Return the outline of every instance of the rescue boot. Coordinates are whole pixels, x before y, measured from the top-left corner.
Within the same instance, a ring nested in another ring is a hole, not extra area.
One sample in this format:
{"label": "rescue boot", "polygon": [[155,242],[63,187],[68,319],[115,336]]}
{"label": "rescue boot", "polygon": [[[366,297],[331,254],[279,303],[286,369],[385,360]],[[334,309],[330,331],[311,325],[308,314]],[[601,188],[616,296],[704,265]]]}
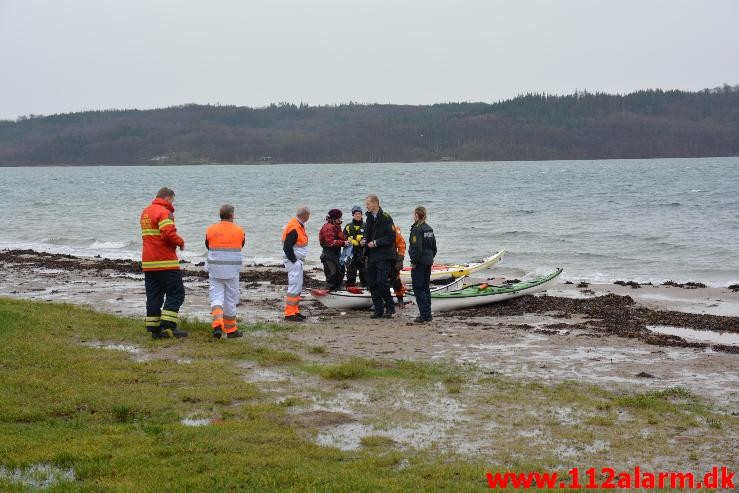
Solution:
{"label": "rescue boot", "polygon": [[423,323],[427,322],[427,319],[424,318],[420,316],[419,316],[414,319],[415,324],[416,323]]}
{"label": "rescue boot", "polygon": [[297,317],[301,320],[305,320],[308,318],[301,313],[299,312],[294,315]]}
{"label": "rescue boot", "polygon": [[238,330],[237,330],[230,333],[227,333],[227,338],[230,339],[235,338],[239,338],[243,337],[243,334]]}
{"label": "rescue boot", "polygon": [[223,333],[220,327],[217,327],[212,330],[212,337],[219,339],[222,337]]}
{"label": "rescue boot", "polygon": [[166,328],[162,328],[158,331],[153,331],[152,334],[152,339],[180,338],[188,337],[188,333],[186,331],[179,329],[175,327],[168,327]]}
{"label": "rescue boot", "polygon": [[301,322],[302,320],[301,318],[296,315],[290,315],[284,317],[284,321],[289,322]]}

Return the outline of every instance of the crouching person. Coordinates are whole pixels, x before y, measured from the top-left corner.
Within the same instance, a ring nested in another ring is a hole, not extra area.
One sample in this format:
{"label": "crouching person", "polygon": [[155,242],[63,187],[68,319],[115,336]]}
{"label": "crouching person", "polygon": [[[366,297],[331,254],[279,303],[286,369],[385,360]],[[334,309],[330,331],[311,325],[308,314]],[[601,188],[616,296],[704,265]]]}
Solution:
{"label": "crouching person", "polygon": [[234,209],[232,205],[226,204],[221,207],[220,212],[221,221],[208,227],[205,242],[208,252],[206,265],[209,275],[209,299],[211,308],[213,337],[220,339],[225,332],[227,338],[235,338],[242,337],[242,333],[238,331],[236,307],[239,302],[239,276],[242,265],[242,249],[245,243],[245,233],[243,229],[234,223]]}

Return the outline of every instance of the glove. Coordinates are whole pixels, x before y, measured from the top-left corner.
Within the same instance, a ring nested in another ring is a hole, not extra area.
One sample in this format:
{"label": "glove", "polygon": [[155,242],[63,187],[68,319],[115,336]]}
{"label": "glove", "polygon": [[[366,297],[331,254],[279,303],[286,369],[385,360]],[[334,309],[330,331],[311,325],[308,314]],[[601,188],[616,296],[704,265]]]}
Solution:
{"label": "glove", "polygon": [[396,271],[400,271],[403,269],[403,265],[404,257],[402,256],[397,256],[396,258],[395,265],[395,267],[394,265]]}

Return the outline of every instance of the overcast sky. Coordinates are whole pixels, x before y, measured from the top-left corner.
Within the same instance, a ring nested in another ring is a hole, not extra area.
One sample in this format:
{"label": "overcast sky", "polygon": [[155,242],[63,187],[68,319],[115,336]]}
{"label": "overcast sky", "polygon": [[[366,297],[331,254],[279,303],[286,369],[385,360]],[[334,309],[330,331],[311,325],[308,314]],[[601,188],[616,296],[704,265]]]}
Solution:
{"label": "overcast sky", "polygon": [[92,109],[161,107],[186,103],[213,103],[260,106],[283,101],[322,104],[352,101],[409,104],[457,101],[497,101],[525,92],[569,93],[575,90],[625,92],[643,88],[697,89],[739,83],[739,0],[446,0],[248,0],[236,1],[92,0],[66,1],[0,0],[0,118],[11,119],[23,114],[48,114]]}

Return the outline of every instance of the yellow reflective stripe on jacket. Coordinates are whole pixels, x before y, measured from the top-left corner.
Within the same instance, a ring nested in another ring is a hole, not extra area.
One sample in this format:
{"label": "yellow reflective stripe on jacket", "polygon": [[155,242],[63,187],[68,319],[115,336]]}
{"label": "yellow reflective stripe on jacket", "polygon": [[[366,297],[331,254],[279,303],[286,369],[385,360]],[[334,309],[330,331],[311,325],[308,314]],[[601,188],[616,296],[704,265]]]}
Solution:
{"label": "yellow reflective stripe on jacket", "polygon": [[161,232],[157,229],[143,229],[142,232],[142,236],[161,236]]}
{"label": "yellow reflective stripe on jacket", "polygon": [[146,269],[147,268],[154,268],[175,267],[179,267],[179,260],[167,260],[163,261],[156,261],[142,262],[142,267]]}
{"label": "yellow reflective stripe on jacket", "polygon": [[175,224],[173,220],[169,219],[165,219],[161,221],[160,221],[158,225],[158,227],[160,230],[164,227],[169,225],[173,225]]}

